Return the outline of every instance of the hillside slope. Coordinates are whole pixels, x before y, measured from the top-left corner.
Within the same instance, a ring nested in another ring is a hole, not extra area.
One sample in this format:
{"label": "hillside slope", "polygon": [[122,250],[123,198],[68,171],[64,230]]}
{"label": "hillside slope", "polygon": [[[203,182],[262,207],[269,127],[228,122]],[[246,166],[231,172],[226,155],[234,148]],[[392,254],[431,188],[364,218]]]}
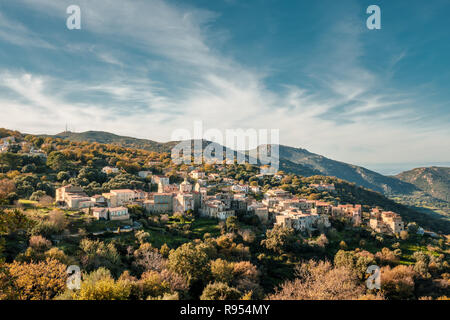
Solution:
{"label": "hillside slope", "polygon": [[415,185],[419,189],[438,199],[449,202],[450,200],[450,167],[422,167],[403,172],[395,176],[397,178],[405,182]]}
{"label": "hillside slope", "polygon": [[[304,149],[291,147],[280,145],[279,149],[280,157],[280,165],[283,169],[284,164],[288,161],[302,166],[302,169],[308,168],[318,174],[336,177],[384,194],[409,194],[417,189],[414,185],[397,179],[393,177],[387,177],[362,167],[333,160],[317,154],[312,153]],[[290,165],[290,171],[295,173],[295,166]]]}
{"label": "hillside slope", "polygon": [[118,145],[123,147],[127,147],[141,149],[149,151],[162,152],[170,152],[171,148],[176,145],[177,142],[172,142],[162,143],[150,140],[144,139],[132,138],[134,137],[121,136],[107,132],[99,131],[89,131],[80,133],[72,132],[64,132],[51,136],[55,138],[67,139],[71,141],[80,142],[84,141],[91,142],[95,142],[107,144],[113,144]]}
{"label": "hillside slope", "polygon": [[[365,168],[333,160],[317,154],[312,153],[304,149],[281,145],[279,146],[280,164],[280,169],[285,171],[307,176],[317,175],[317,174],[336,177],[384,194],[408,194],[417,190],[414,185],[400,180],[393,177],[387,177]],[[83,141],[116,144],[125,147],[130,147],[159,152],[169,152],[179,142],[174,142],[160,143],[155,141],[121,136],[106,132],[96,131],[82,132],[84,133],[65,132],[58,134],[52,137],[66,139],[73,141]],[[202,144],[205,145],[209,144],[209,142]]]}

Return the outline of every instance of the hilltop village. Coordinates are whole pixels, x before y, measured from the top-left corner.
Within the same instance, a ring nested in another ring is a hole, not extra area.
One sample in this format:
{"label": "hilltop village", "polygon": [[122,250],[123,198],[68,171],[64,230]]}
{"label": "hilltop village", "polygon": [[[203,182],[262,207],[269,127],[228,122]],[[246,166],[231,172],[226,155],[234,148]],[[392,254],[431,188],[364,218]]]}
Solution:
{"label": "hilltop village", "polygon": [[[76,142],[57,138],[36,136],[0,129],[0,299],[166,299],[439,299],[447,297],[450,275],[448,237],[416,222],[410,210],[377,193],[333,177],[319,176],[306,177],[280,170],[275,171],[263,166],[233,163],[173,164],[169,153],[92,142]],[[373,290],[366,287],[367,268],[372,265],[380,266],[383,281],[379,289]],[[67,267],[76,265],[82,274],[81,288],[76,290],[66,288]],[[310,275],[306,278],[298,277],[305,272]]]}
{"label": "hilltop village", "polygon": [[[311,232],[320,227],[326,228],[330,227],[329,216],[346,218],[352,225],[359,226],[363,223],[362,214],[362,208],[360,204],[351,205],[339,204],[335,206],[324,201],[303,199],[293,196],[290,192],[279,189],[270,189],[263,193],[258,186],[250,186],[246,184],[241,184],[233,179],[227,179],[218,192],[208,194],[208,189],[216,186],[217,174],[207,174],[196,169],[179,173],[184,177],[184,181],[178,184],[169,182],[169,178],[163,175],[153,175],[148,171],[138,171],[138,176],[151,179],[149,189],[157,188],[157,192],[148,192],[141,190],[121,189],[111,190],[107,193],[88,196],[80,186],[67,185],[56,189],[56,203],[63,208],[74,210],[80,210],[93,215],[96,219],[113,220],[130,220],[127,205],[137,205],[141,207],[149,214],[197,214],[203,217],[225,220],[232,216],[251,214],[257,216],[262,223],[268,226],[277,225],[290,228],[302,232]],[[365,223],[371,228],[379,233],[398,234],[404,230],[404,224],[400,215],[394,212],[373,208],[370,212],[370,219]],[[325,190],[334,191],[334,184],[312,184],[309,186],[320,191]],[[119,173],[119,168],[106,167],[101,170],[108,174]],[[273,174],[275,179],[283,179],[283,174]],[[252,195],[262,199],[257,201]]]}

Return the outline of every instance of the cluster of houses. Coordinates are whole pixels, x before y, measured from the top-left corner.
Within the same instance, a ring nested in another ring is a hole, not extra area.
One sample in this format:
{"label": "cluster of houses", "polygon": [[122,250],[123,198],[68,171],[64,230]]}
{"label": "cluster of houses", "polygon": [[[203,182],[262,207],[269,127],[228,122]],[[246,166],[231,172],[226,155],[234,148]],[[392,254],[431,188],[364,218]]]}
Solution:
{"label": "cluster of houses", "polygon": [[15,137],[11,136],[9,137],[7,137],[0,139],[0,153],[8,151],[9,146],[13,143],[15,143]]}
{"label": "cluster of houses", "polygon": [[85,193],[81,187],[70,185],[69,185],[56,189],[56,203],[69,209],[77,209],[92,213],[93,216],[98,219],[111,220],[128,220],[130,216],[126,205],[132,203],[137,200],[146,198],[146,193],[142,191],[136,190],[120,189],[122,190],[112,190],[108,193],[97,195],[90,197]]}
{"label": "cluster of houses", "polygon": [[377,208],[371,209],[370,215],[371,215],[369,224],[371,228],[377,232],[382,233],[391,233],[398,234],[405,229],[404,223],[400,215],[391,211],[383,211]]}
{"label": "cluster of houses", "polygon": [[334,192],[335,190],[335,188],[334,184],[328,184],[320,183],[318,184],[310,184],[309,187],[313,188],[319,191],[323,191]]}
{"label": "cluster of houses", "polygon": [[[273,224],[292,228],[300,232],[311,231],[321,227],[327,228],[331,226],[329,217],[337,217],[344,218],[357,227],[363,223],[361,205],[333,205],[324,201],[303,199],[295,197],[289,192],[281,189],[272,189],[265,192],[261,201],[256,201],[249,192],[260,193],[260,188],[238,183],[233,179],[223,179],[224,188],[214,194],[208,194],[208,186],[213,186],[213,182],[220,176],[216,174],[207,174],[196,169],[184,174],[185,178],[181,184],[170,183],[169,178],[163,175],[152,175],[150,171],[142,171],[137,174],[143,178],[151,177],[151,183],[158,186],[157,192],[145,192],[141,190],[120,189],[89,197],[80,187],[70,185],[57,189],[56,194],[57,203],[70,209],[83,210],[90,213],[98,219],[117,220],[125,220],[130,218],[127,207],[131,204],[140,205],[149,214],[197,213],[201,216],[224,220],[231,216],[237,216],[241,214],[252,214],[258,217],[263,224],[269,225]],[[369,227],[380,233],[398,233],[404,229],[404,225],[400,216],[395,213],[372,209]],[[333,184],[315,184],[310,186],[319,190],[335,191]],[[109,174],[118,172],[118,168],[106,167],[102,171]],[[195,179],[195,184],[190,183],[187,178]]]}
{"label": "cluster of houses", "polygon": [[0,153],[7,152],[10,150],[10,146],[14,145],[18,145],[21,148],[28,146],[29,150],[30,151],[22,153],[23,154],[29,156],[39,156],[43,158],[46,158],[47,156],[45,152],[41,150],[36,148],[29,143],[25,141],[21,142],[17,142],[16,138],[13,136],[8,136],[10,137],[1,138],[0,141]]}

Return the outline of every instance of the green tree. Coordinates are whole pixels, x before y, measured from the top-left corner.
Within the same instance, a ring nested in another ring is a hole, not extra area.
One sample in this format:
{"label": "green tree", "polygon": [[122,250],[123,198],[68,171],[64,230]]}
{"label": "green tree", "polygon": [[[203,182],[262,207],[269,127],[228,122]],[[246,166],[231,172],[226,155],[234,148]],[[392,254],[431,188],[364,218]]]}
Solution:
{"label": "green tree", "polygon": [[291,250],[294,243],[295,243],[296,239],[294,234],[294,230],[292,228],[288,228],[277,225],[272,229],[266,231],[266,239],[262,240],[261,245],[265,246],[269,250],[276,252],[280,254],[287,251]]}
{"label": "green tree", "polygon": [[185,243],[176,249],[171,251],[169,255],[168,262],[168,268],[173,271],[179,274],[184,276],[188,281],[190,283],[197,280],[203,279],[207,275],[209,267],[208,262],[209,258],[205,251],[191,243]]}
{"label": "green tree", "polygon": [[63,153],[56,151],[52,151],[49,155],[47,159],[47,166],[56,171],[68,171],[70,168],[70,162],[67,158]]}
{"label": "green tree", "polygon": [[201,296],[200,295],[200,300],[236,300],[240,298],[242,294],[240,291],[235,288],[231,287],[225,283],[221,282],[215,282],[207,285],[204,290]]}
{"label": "green tree", "polygon": [[67,277],[66,272],[66,266],[53,259],[46,259],[48,260],[37,263],[22,263],[14,262],[9,265],[9,272],[14,280],[14,285],[17,289],[20,299],[27,300],[49,300],[62,293],[66,286],[66,281]]}
{"label": "green tree", "polygon": [[229,216],[226,220],[226,224],[227,230],[233,232],[231,231],[236,231],[238,228],[238,220],[236,216]]}
{"label": "green tree", "polygon": [[92,272],[83,279],[80,290],[74,291],[68,291],[63,295],[58,298],[60,299],[83,300],[127,300],[130,296],[132,288],[131,282],[120,279],[116,281],[112,276],[109,270],[104,268],[100,268]]}
{"label": "green tree", "polygon": [[233,276],[233,272],[234,268],[233,263],[231,263],[225,260],[219,258],[219,259],[212,261],[211,262],[211,273],[214,279],[219,282],[228,283],[232,280]]}

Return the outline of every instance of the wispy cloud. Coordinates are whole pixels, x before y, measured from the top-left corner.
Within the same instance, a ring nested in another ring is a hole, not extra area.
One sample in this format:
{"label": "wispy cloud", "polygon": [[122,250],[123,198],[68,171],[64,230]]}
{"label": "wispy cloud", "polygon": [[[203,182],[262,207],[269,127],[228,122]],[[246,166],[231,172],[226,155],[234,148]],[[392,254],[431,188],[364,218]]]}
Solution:
{"label": "wispy cloud", "polygon": [[[171,132],[178,128],[190,128],[194,120],[203,120],[208,128],[281,128],[281,143],[301,147],[342,160],[352,162],[371,162],[375,158],[383,162],[405,161],[414,158],[419,161],[436,160],[438,156],[450,158],[448,142],[435,140],[438,135],[449,137],[449,129],[442,126],[414,126],[411,121],[421,120],[423,114],[410,107],[415,103],[415,94],[385,87],[382,76],[362,63],[365,51],[362,41],[362,30],[352,28],[351,22],[344,20],[326,30],[317,43],[317,55],[303,68],[304,76],[318,84],[317,90],[283,82],[276,91],[267,85],[267,70],[259,72],[220,52],[215,45],[223,40],[224,31],[216,28],[214,23],[219,14],[185,5],[175,5],[160,0],[144,1],[94,1],[79,0],[83,19],[82,40],[76,41],[63,30],[58,39],[67,38],[56,55],[63,57],[83,57],[85,62],[75,66],[77,76],[56,73],[32,72],[15,67],[4,69],[0,74],[0,89],[4,94],[0,101],[3,116],[0,125],[35,133],[61,131],[67,121],[74,130],[101,130],[164,141],[170,138]],[[63,23],[65,8],[72,1],[20,0],[30,8],[42,12]],[[11,37],[24,37],[29,31],[23,25],[17,32],[11,31]],[[406,53],[392,58],[391,68],[405,58]],[[52,56],[47,60],[43,57],[42,63],[52,66]],[[26,38],[21,45],[27,46]]]}

